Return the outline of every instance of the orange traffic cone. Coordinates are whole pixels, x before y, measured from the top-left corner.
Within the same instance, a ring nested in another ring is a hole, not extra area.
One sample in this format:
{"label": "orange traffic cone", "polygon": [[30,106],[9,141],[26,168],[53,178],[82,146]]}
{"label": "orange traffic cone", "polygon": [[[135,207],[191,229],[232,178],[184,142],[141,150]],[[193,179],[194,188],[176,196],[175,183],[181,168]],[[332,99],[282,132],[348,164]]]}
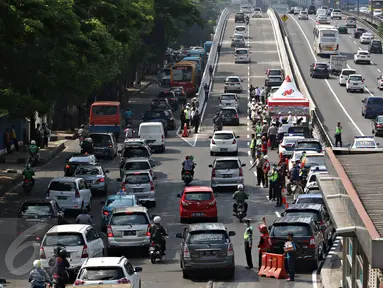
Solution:
{"label": "orange traffic cone", "polygon": [[288,204],[286,200],[286,197],[284,196],[282,196],[282,204],[286,204],[285,205],[286,210],[288,208]]}
{"label": "orange traffic cone", "polygon": [[187,125],[185,122],[183,129],[182,137],[188,137],[189,135],[188,128],[187,130]]}

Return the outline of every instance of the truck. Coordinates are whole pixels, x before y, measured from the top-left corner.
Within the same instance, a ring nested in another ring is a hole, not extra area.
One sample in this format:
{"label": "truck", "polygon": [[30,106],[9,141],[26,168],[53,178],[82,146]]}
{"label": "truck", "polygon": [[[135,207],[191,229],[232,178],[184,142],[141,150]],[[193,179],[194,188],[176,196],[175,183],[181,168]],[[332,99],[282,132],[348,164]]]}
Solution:
{"label": "truck", "polygon": [[347,68],[347,56],[343,55],[331,55],[330,58],[330,63],[329,68],[330,74],[336,75],[340,75],[340,74],[342,70],[343,69]]}

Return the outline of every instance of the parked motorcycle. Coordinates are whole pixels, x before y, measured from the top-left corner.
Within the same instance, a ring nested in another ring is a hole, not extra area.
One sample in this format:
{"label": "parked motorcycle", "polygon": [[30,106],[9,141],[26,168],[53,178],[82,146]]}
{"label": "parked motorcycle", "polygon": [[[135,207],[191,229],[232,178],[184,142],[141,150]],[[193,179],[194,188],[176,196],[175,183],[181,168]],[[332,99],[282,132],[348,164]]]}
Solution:
{"label": "parked motorcycle", "polygon": [[25,179],[24,178],[23,185],[23,190],[25,195],[29,195],[33,187],[33,182],[31,180]]}
{"label": "parked motorcycle", "polygon": [[245,208],[243,204],[238,204],[237,209],[237,213],[235,215],[239,220],[242,224],[242,220],[246,217]]}

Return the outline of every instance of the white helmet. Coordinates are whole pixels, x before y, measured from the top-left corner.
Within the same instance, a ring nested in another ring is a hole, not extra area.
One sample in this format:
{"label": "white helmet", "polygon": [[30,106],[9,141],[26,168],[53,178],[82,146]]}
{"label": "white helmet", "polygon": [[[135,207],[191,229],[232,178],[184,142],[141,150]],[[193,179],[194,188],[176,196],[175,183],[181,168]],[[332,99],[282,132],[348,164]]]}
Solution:
{"label": "white helmet", "polygon": [[237,187],[237,188],[239,191],[243,191],[244,187],[242,184],[239,184]]}
{"label": "white helmet", "polygon": [[36,268],[41,268],[42,266],[42,264],[40,260],[35,260],[33,263],[33,267]]}
{"label": "white helmet", "polygon": [[155,216],[157,217],[154,217],[153,221],[155,224],[159,224],[161,221],[161,217],[159,216]]}
{"label": "white helmet", "polygon": [[36,141],[34,140],[32,140],[31,143],[31,145],[36,145]]}
{"label": "white helmet", "polygon": [[268,156],[267,155],[263,155],[265,156],[262,158],[267,159],[268,159]]}

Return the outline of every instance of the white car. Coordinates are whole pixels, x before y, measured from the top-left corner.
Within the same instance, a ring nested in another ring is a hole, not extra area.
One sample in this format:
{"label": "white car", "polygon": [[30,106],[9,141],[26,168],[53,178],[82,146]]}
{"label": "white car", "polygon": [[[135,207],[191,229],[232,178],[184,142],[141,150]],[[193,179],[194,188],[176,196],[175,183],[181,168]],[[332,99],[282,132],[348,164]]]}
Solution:
{"label": "white car", "polygon": [[372,33],[366,32],[367,33],[363,33],[360,38],[360,43],[363,44],[368,44],[374,39],[374,35]]}
{"label": "white car", "polygon": [[218,131],[214,132],[214,135],[209,137],[211,139],[210,144],[210,155],[212,156],[216,154],[217,153],[232,153],[236,155],[238,154],[238,140],[236,140],[240,137],[238,135],[237,137],[233,131],[225,130],[221,130],[223,131]]}
{"label": "white car", "polygon": [[362,63],[371,64],[371,60],[370,53],[368,51],[364,50],[358,50],[354,55],[354,63],[357,64]]}
{"label": "white car", "polygon": [[55,177],[50,183],[47,190],[46,195],[46,199],[51,200],[55,200],[59,206],[63,210],[77,210],[79,211],[85,207],[89,210],[91,209],[92,200],[92,196],[90,188],[86,183],[84,179],[80,178],[72,177]]}
{"label": "white car", "polygon": [[331,13],[331,19],[336,19],[334,18],[341,19],[342,19],[341,12],[341,10],[339,9],[334,9]]}
{"label": "white car", "polygon": [[255,10],[254,11],[252,17],[255,18],[261,18],[262,16],[262,9],[258,7],[257,7],[253,9]]}
{"label": "white car", "polygon": [[298,6],[294,8],[294,15],[299,15],[301,11],[302,13],[303,9],[303,8]]}
{"label": "white car", "polygon": [[78,274],[74,283],[74,286],[85,286],[92,285],[96,286],[109,285],[118,286],[115,284],[130,284],[132,288],[141,288],[141,281],[140,276],[138,273],[142,271],[142,267],[134,267],[126,257],[122,256],[120,257],[109,257],[91,258],[84,262]]}
{"label": "white car", "polygon": [[45,234],[40,247],[40,255],[39,257],[44,268],[49,268],[49,259],[54,256],[54,249],[58,246],[64,246],[68,253],[67,258],[70,264],[69,270],[74,270],[76,273],[78,270],[88,258],[103,257],[106,251],[103,239],[99,235],[95,229],[91,225],[77,224],[68,224],[66,225],[58,225],[53,227]]}
{"label": "white car", "polygon": [[291,136],[285,135],[287,136],[284,136],[282,141],[279,146],[279,155],[282,156],[291,156],[294,152],[294,145],[296,141],[296,140],[305,139],[304,136]]}
{"label": "white car", "polygon": [[376,143],[373,136],[356,136],[354,138],[354,142],[351,144],[350,148],[358,148],[362,149],[369,148],[379,148],[379,143]]}
{"label": "white car", "polygon": [[317,16],[317,24],[330,24],[330,21],[326,15],[321,14]]}
{"label": "white car", "polygon": [[369,11],[367,7],[362,7],[358,10],[362,13],[368,13]]}
{"label": "white car", "polygon": [[237,35],[241,35],[245,37],[247,36],[247,27],[245,26],[236,26],[234,30],[234,36]]}
{"label": "white car", "polygon": [[251,53],[248,48],[238,48],[236,49],[235,50],[235,63],[249,63],[251,62],[251,58],[250,53]]}
{"label": "white car", "polygon": [[[319,153],[315,151],[306,151],[306,166],[309,165],[309,166],[314,165],[316,166],[321,165],[325,165],[324,153]],[[303,151],[294,151],[293,156],[290,158],[289,163],[289,170],[293,168],[293,163],[297,161],[299,161],[302,156]]]}
{"label": "white car", "polygon": [[377,87],[380,91],[381,90],[383,89],[383,75],[382,75],[378,77],[377,80]]}
{"label": "white car", "polygon": [[305,11],[301,11],[298,16],[298,20],[308,20],[308,13]]}
{"label": "white car", "polygon": [[346,83],[346,91],[349,92],[356,91],[360,91],[362,94],[364,91],[365,86],[364,83],[364,79],[362,75],[358,74],[354,74],[350,75]]}
{"label": "white car", "polygon": [[373,16],[377,17],[378,16],[382,15],[382,9],[374,9],[373,14]]}
{"label": "white car", "polygon": [[224,93],[219,97],[220,102],[219,106],[222,107],[235,107],[237,110],[238,112],[239,106],[239,101],[238,96],[234,93]]}
{"label": "white car", "polygon": [[356,70],[347,68],[344,69],[343,68],[339,76],[339,84],[340,86],[345,85],[347,81],[349,76],[353,74],[356,74]]}
{"label": "white car", "polygon": [[239,79],[241,78],[237,76],[229,76],[225,79],[224,88],[224,93],[226,93],[232,91],[238,92],[241,93],[243,89],[242,88],[242,84],[243,80]]}

